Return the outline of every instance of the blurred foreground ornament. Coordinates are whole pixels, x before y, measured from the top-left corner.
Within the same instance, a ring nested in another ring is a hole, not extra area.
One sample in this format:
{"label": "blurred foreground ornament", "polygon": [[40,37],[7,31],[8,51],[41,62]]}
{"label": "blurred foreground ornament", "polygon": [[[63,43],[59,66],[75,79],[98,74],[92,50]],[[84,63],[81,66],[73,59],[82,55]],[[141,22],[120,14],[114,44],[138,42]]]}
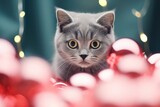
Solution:
{"label": "blurred foreground ornament", "polygon": [[143,54],[140,52],[142,52],[139,46],[136,42],[131,39],[127,38],[123,38],[121,39],[120,39],[113,43],[112,47],[111,47],[115,53],[119,55],[123,55],[131,53],[137,55]]}
{"label": "blurred foreground ornament", "polygon": [[17,58],[16,57],[16,52],[13,46],[9,41],[2,39],[0,39],[0,73],[2,73],[10,77],[16,77],[16,79],[19,74],[20,69],[18,68],[20,68],[20,64]]}
{"label": "blurred foreground ornament", "polygon": [[70,106],[66,106],[68,105],[60,98],[61,97],[52,92],[47,92],[43,91],[45,92],[41,92],[36,95],[33,100],[33,103],[34,107],[68,107]]}
{"label": "blurred foreground ornament", "polygon": [[148,59],[148,60],[153,66],[154,67],[153,72],[152,78],[159,84],[160,84],[160,53],[158,53],[151,55]]}
{"label": "blurred foreground ornament", "polygon": [[[73,75],[70,79],[70,83],[67,84],[63,81],[54,78],[52,73],[51,66],[48,62],[41,58],[37,57],[26,57],[22,59],[17,59],[15,51],[12,45],[7,41],[0,39],[0,58],[1,58],[0,63],[0,107],[54,107],[114,107],[112,106],[119,107],[160,107],[160,95],[159,91],[160,87],[160,53],[154,54],[148,58],[145,58],[140,48],[137,43],[130,39],[125,38],[118,40],[112,44],[106,59],[110,67],[101,71],[94,77],[93,75],[86,73],[78,73]],[[4,52],[2,47],[6,47],[5,48]]]}
{"label": "blurred foreground ornament", "polygon": [[132,54],[128,55],[126,55],[122,57],[120,57],[118,61],[117,66],[118,71],[119,71],[124,74],[128,75],[130,77],[135,77],[133,78],[138,77],[145,75],[148,76],[152,76],[150,75],[154,72],[151,71],[151,66],[144,57],[139,56]]}
{"label": "blurred foreground ornament", "polygon": [[36,57],[27,57],[23,59],[22,58],[21,65],[21,75],[23,79],[29,80],[33,80],[38,82],[42,84],[46,84],[50,82],[49,81],[52,75],[51,76],[51,71],[52,71],[50,66],[48,62],[40,58]]}
{"label": "blurred foreground ornament", "polygon": [[115,72],[119,73],[124,74],[130,77],[138,77],[144,75],[150,75],[152,74],[151,69],[151,64],[144,57],[142,53],[142,51],[139,46],[136,42],[130,39],[124,38],[122,39],[120,39],[113,43],[110,50],[109,50],[107,58],[107,61],[111,69],[115,70]]}
{"label": "blurred foreground ornament", "polygon": [[60,91],[60,94],[65,101],[69,103],[71,103],[71,105],[78,105],[80,101],[81,102],[83,98],[83,96],[84,94],[82,90],[76,87],[65,87],[64,90]]}
{"label": "blurred foreground ornament", "polygon": [[128,54],[131,54],[140,55],[141,57],[142,53],[142,52],[139,46],[136,42],[132,40],[127,38],[122,38],[124,39],[120,39],[114,42],[111,47],[107,54],[107,61],[110,67],[111,68],[115,68],[115,66],[118,62],[118,60],[119,58]]}
{"label": "blurred foreground ornament", "polygon": [[96,80],[92,75],[85,73],[78,73],[74,75],[70,78],[70,82],[72,86],[73,84],[73,86],[82,88],[87,89],[93,88],[96,84]]}
{"label": "blurred foreground ornament", "polygon": [[151,55],[148,59],[148,61],[152,64],[154,64],[160,60],[160,53],[158,53]]}
{"label": "blurred foreground ornament", "polygon": [[98,73],[98,76],[101,81],[106,81],[104,82],[110,81],[114,78],[115,74],[115,71],[112,69],[105,69],[101,71]]}
{"label": "blurred foreground ornament", "polygon": [[0,57],[4,58],[8,57],[6,58],[15,57],[16,57],[16,52],[12,44],[8,41],[4,39],[0,39]]}
{"label": "blurred foreground ornament", "polygon": [[117,76],[112,79],[113,80],[106,83],[107,82],[101,82],[98,84],[97,85],[95,95],[97,99],[100,104],[100,106],[98,107],[110,107],[114,106],[119,107],[128,107],[135,104],[134,99],[136,95],[134,90],[136,89],[136,84],[129,79],[123,76],[119,76],[119,75]]}

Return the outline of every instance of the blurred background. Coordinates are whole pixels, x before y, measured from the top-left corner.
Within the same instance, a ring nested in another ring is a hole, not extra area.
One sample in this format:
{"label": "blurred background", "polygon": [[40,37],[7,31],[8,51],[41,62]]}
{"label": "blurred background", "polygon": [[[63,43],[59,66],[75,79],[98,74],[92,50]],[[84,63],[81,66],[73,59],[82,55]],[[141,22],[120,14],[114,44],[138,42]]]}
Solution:
{"label": "blurred background", "polygon": [[[99,4],[99,0],[23,0],[23,9],[25,13],[24,22],[24,32],[22,36],[22,49],[26,56],[38,56],[44,58],[51,63],[54,52],[53,43],[54,34],[56,29],[55,7],[59,7],[67,10],[79,12],[86,12],[95,13],[109,10],[116,9],[115,14],[116,19],[115,22],[115,32],[117,39],[126,37],[133,39],[139,43],[143,49],[149,55],[155,53],[160,52],[160,11],[159,13],[160,7],[160,0],[107,0],[107,4],[104,6]],[[14,37],[19,34],[19,28],[20,26],[18,8],[18,0],[0,0],[0,37],[8,40],[17,48],[16,44],[14,40]],[[140,33],[144,33],[146,37],[144,37],[145,41],[142,40],[142,37],[140,40]],[[145,16],[141,17],[141,14],[135,13],[142,10]],[[139,18],[141,19],[139,22]]]}

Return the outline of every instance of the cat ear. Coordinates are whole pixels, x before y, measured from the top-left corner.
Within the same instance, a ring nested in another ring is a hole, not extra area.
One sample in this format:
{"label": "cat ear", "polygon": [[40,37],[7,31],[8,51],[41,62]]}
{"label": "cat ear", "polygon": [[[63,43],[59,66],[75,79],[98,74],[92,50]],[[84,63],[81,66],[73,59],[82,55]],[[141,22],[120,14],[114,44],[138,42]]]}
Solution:
{"label": "cat ear", "polygon": [[62,32],[64,26],[71,23],[72,22],[72,18],[71,17],[65,10],[58,8],[56,8],[56,13],[58,26],[60,27],[60,31]]}
{"label": "cat ear", "polygon": [[102,15],[98,18],[97,23],[103,26],[108,28],[108,26],[113,27],[115,18],[115,11],[110,11],[108,12],[107,12]]}

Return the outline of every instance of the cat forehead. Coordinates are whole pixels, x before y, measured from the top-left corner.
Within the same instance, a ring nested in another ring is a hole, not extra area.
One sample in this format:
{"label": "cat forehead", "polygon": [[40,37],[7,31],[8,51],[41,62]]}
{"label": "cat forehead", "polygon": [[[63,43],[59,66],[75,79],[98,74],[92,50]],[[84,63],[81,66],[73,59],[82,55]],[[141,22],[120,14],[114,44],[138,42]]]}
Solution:
{"label": "cat forehead", "polygon": [[77,12],[67,11],[67,12],[71,17],[73,21],[73,22],[77,23],[75,22],[79,23],[83,23],[85,24],[92,23],[96,23],[97,19],[101,16],[102,13],[83,13]]}
{"label": "cat forehead", "polygon": [[88,13],[81,13],[71,12],[67,12],[75,19],[80,19],[78,18],[84,19],[88,19],[92,18],[93,19],[97,19],[98,18],[98,14]]}
{"label": "cat forehead", "polygon": [[108,28],[107,30],[106,28],[101,26],[97,24],[89,23],[90,24],[86,23],[88,24],[85,23],[85,25],[81,23],[73,24],[72,22],[72,24],[65,26],[63,32],[67,34],[69,33],[73,33],[77,35],[78,33],[82,35],[91,34],[99,32],[99,33],[103,35],[104,34],[105,36],[108,32]]}
{"label": "cat forehead", "polygon": [[99,18],[102,13],[94,13],[96,14],[92,13],[81,13],[77,12],[67,11],[67,12],[71,17],[73,21],[72,23],[65,26],[64,28],[66,28],[66,30],[71,29],[73,30],[78,29],[84,30],[95,29],[100,28],[104,29],[104,27],[103,27],[96,22],[98,18]]}
{"label": "cat forehead", "polygon": [[78,12],[70,11],[66,10],[68,11],[64,10],[71,18],[73,22],[71,23],[79,23],[83,26],[86,26],[91,23],[96,25],[100,25],[97,23],[97,20],[100,20],[98,19],[105,15],[109,13],[113,13],[114,15],[114,10],[102,12],[96,13],[88,13]]}

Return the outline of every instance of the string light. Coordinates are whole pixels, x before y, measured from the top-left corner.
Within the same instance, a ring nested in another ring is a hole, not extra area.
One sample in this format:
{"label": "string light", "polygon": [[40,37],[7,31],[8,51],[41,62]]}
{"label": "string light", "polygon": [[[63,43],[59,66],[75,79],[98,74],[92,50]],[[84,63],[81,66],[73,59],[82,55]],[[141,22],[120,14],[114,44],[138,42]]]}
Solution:
{"label": "string light", "polygon": [[16,35],[14,38],[14,40],[16,43],[20,43],[21,41],[21,36],[20,35]]}
{"label": "string light", "polygon": [[25,56],[24,52],[22,51],[21,42],[22,37],[24,30],[24,23],[25,11],[23,9],[23,0],[18,0],[18,6],[19,20],[20,25],[19,30],[19,34],[14,37],[14,41],[17,45],[18,53],[19,57],[22,58]]}
{"label": "string light", "polygon": [[99,5],[103,7],[106,7],[107,5],[107,0],[99,0]]}
{"label": "string light", "polygon": [[147,42],[148,38],[144,33],[141,33],[140,36],[141,41],[143,42]]}
{"label": "string light", "polygon": [[139,18],[141,17],[141,13],[137,11],[136,10],[135,15],[138,19]]}
{"label": "string light", "polygon": [[142,19],[146,14],[149,7],[150,1],[151,0],[145,0],[145,2],[143,8],[139,11],[135,9],[132,9],[132,12],[135,17],[137,17],[138,25],[138,27],[140,39],[144,44],[145,52],[146,50],[149,55],[149,50],[148,39],[147,35],[144,33],[142,23]]}
{"label": "string light", "polygon": [[25,15],[25,12],[23,11],[21,11],[19,15],[22,19]]}
{"label": "string light", "polygon": [[24,53],[25,52],[21,51],[20,50],[19,55],[22,59],[24,57]]}

